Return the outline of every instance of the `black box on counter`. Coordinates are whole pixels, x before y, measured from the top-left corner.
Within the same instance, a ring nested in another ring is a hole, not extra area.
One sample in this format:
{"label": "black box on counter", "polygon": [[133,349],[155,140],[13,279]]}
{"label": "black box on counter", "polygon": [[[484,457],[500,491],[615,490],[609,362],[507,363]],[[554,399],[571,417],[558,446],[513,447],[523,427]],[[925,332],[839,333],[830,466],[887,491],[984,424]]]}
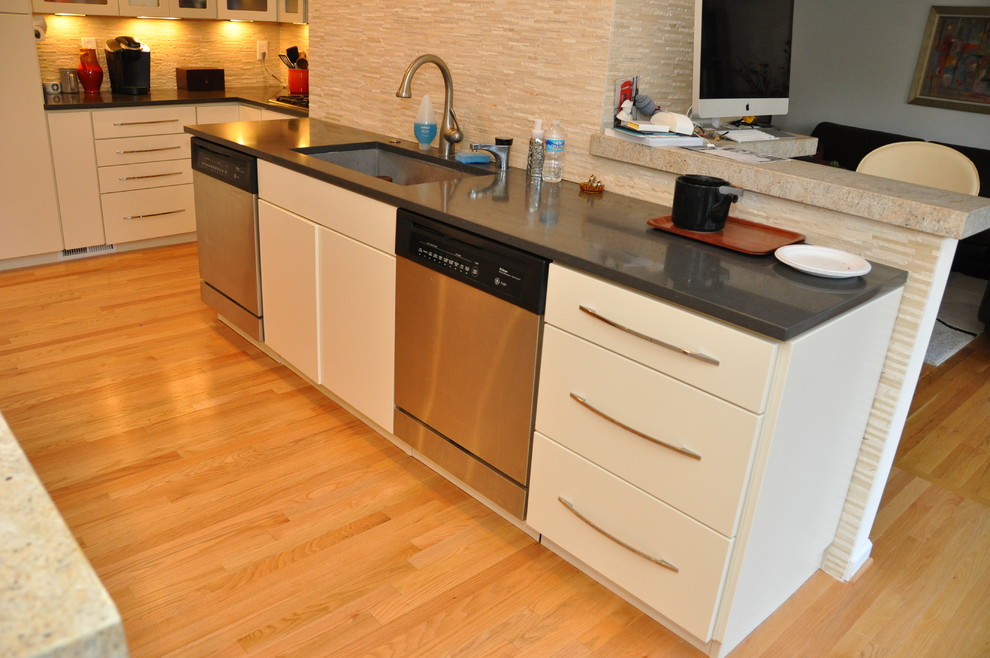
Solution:
{"label": "black box on counter", "polygon": [[176,78],[177,88],[192,91],[220,91],[225,89],[224,73],[224,69],[212,68],[182,68],[176,67]]}

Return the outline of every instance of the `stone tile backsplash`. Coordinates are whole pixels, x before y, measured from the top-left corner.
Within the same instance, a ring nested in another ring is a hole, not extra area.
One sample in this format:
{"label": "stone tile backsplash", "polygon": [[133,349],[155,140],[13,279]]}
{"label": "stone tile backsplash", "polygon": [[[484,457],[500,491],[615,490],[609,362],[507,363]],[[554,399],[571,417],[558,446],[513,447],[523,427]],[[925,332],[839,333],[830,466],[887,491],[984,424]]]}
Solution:
{"label": "stone tile backsplash", "polygon": [[[175,67],[207,67],[224,68],[226,87],[276,85],[275,80],[266,73],[256,58],[256,41],[269,41],[268,69],[285,83],[288,71],[276,55],[294,44],[304,51],[308,51],[308,27],[299,25],[262,22],[239,22],[204,20],[163,20],[109,17],[79,17],[44,15],[48,25],[46,40],[37,43],[42,80],[58,80],[58,68],[75,67],[79,60],[80,38],[95,38],[101,66],[106,70],[104,47],[107,40],[124,34],[148,44],[151,50],[152,88],[175,89]],[[103,85],[104,92],[110,91],[109,77],[105,75]]]}

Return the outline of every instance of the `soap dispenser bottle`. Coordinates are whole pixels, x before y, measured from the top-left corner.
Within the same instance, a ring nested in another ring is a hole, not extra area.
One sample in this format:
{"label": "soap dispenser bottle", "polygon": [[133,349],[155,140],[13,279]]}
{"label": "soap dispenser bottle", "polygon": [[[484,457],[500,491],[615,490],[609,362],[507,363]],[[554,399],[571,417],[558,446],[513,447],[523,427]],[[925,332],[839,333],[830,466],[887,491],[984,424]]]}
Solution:
{"label": "soap dispenser bottle", "polygon": [[534,124],[529,142],[529,147],[527,159],[527,173],[530,178],[542,178],[543,165],[544,159],[544,132],[542,126],[542,119],[533,119]]}
{"label": "soap dispenser bottle", "polygon": [[422,99],[414,126],[414,133],[421,150],[426,151],[430,149],[431,144],[437,133],[437,126],[434,109],[429,95],[424,95]]}

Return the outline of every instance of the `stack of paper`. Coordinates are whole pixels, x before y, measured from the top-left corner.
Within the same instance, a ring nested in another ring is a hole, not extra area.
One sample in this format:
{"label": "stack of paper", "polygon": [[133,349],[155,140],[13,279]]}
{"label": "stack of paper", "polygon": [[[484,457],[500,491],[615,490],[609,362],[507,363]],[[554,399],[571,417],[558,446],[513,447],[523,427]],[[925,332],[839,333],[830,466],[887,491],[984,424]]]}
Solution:
{"label": "stack of paper", "polygon": [[616,126],[612,128],[604,128],[604,135],[615,137],[650,146],[702,146],[707,143],[701,136],[685,135],[669,132],[652,132],[640,131],[624,126]]}

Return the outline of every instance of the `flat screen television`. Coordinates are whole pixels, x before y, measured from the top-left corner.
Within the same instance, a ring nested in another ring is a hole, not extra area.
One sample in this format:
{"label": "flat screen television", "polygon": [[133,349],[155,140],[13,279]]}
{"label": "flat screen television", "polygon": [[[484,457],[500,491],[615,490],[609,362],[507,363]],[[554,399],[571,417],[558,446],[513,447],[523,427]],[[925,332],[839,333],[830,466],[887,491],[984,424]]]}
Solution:
{"label": "flat screen television", "polygon": [[793,0],[696,0],[693,90],[693,114],[700,119],[714,119],[745,116],[782,115],[788,112],[793,8]]}

